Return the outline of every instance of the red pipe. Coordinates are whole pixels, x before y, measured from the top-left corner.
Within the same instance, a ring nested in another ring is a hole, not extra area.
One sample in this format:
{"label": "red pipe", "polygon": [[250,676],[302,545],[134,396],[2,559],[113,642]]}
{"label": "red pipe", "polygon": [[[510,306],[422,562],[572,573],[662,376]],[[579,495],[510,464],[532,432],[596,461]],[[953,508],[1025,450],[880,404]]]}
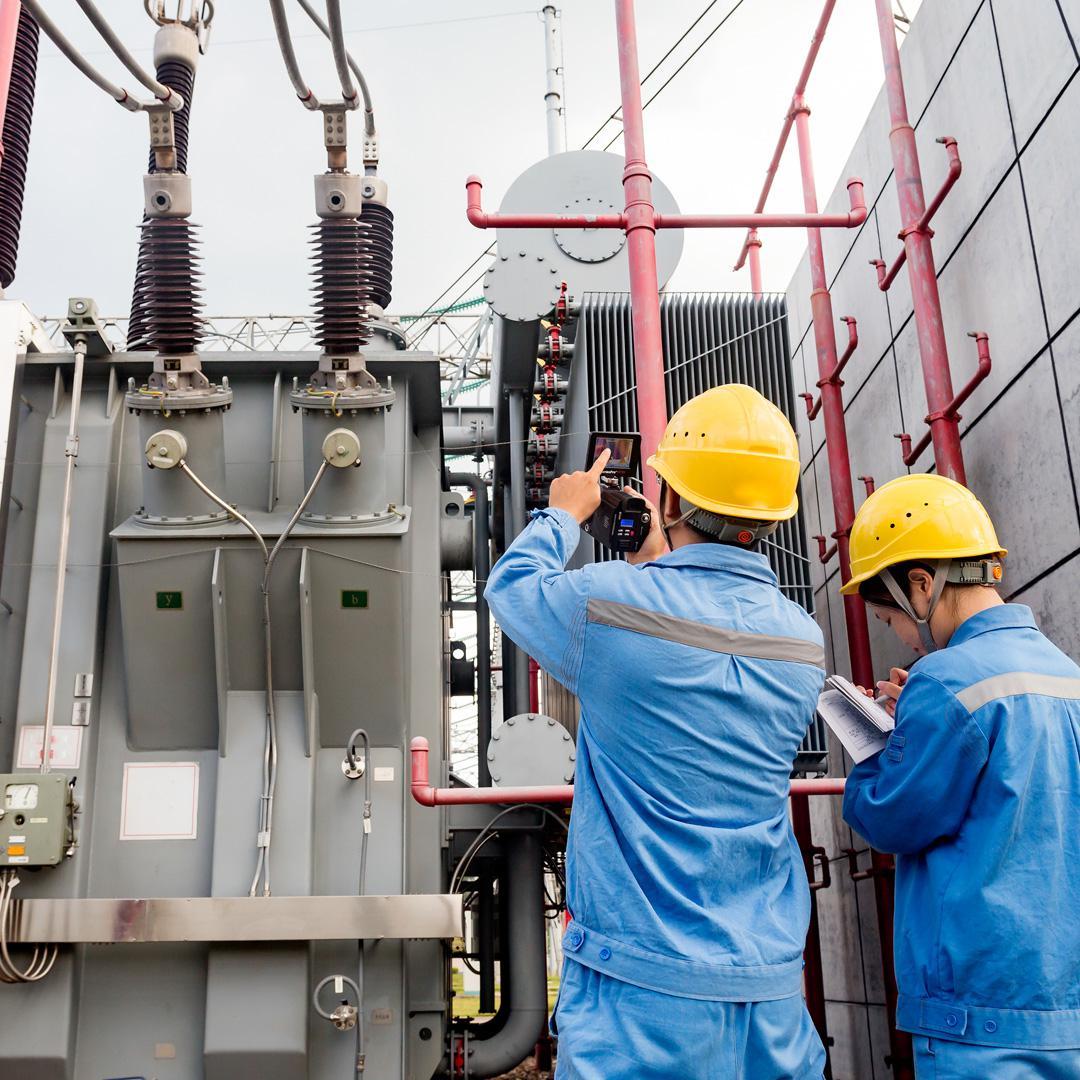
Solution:
{"label": "red pipe", "polygon": [[[811,45],[799,77],[774,153],[767,170],[764,184],[755,209],[755,213],[762,213],[768,200],[775,177],[786,146],[795,117],[794,106],[795,100],[801,98],[805,91],[835,6],[836,0],[827,0],[811,40]],[[733,270],[739,271],[745,262],[752,246],[752,234],[748,234]],[[753,280],[753,263],[751,263],[751,272]]]}
{"label": "red pipe", "polygon": [[838,548],[837,542],[827,546],[827,537],[820,534],[816,534],[812,538],[817,541],[818,547],[819,561],[823,564],[827,564],[836,555]]}
{"label": "red pipe", "polygon": [[[793,830],[802,855],[810,889],[811,914],[804,954],[803,980],[807,1009],[818,1032],[827,1054],[826,1076],[831,1076],[831,1065],[828,1061],[830,1042],[828,1034],[821,947],[816,894],[819,888],[829,884],[826,876],[816,881],[816,854],[823,850],[813,845],[809,798],[801,795],[791,798],[791,813]],[[828,861],[823,859],[823,864],[827,876]]]}
{"label": "red pipe", "polygon": [[[991,372],[992,360],[989,349],[988,333],[975,331],[968,335],[976,340],[978,351],[978,367],[975,374],[944,409],[944,416],[958,423],[962,418],[958,410]],[[914,447],[910,434],[902,433],[895,436],[900,440],[904,465],[913,466],[931,442],[932,425]],[[924,418],[928,426],[933,424],[935,417],[931,414]]]}
{"label": "red pipe", "polygon": [[[425,737],[416,737],[410,743],[411,765],[411,789],[414,800],[424,806],[454,805],[537,803],[552,803],[569,804],[574,800],[574,785],[468,788],[436,788],[429,781],[429,743]],[[791,780],[790,795],[831,795],[842,794],[844,790],[844,778],[828,778],[811,780]]]}
{"label": "red pipe", "polygon": [[[0,133],[3,130],[12,74],[15,48],[21,9],[20,0],[0,0]],[[3,148],[0,144],[0,160],[3,155]]]}
{"label": "red pipe", "polygon": [[[826,436],[825,443],[831,483],[837,546],[842,581],[846,582],[850,576],[848,534],[855,517],[854,500],[841,385],[837,375],[838,362],[831,297],[828,290],[820,230],[812,227],[808,232],[808,247],[812,286],[811,303]],[[873,671],[864,601],[856,595],[843,598],[853,679],[858,685],[869,686],[873,685]],[[797,103],[795,118],[805,206],[809,215],[817,212],[817,200],[808,123],[809,109],[801,99]],[[854,333],[849,322],[849,337]]]}
{"label": "red pipe", "polygon": [[[637,387],[637,412],[644,462],[656,451],[665,430],[668,416],[661,332],[659,293],[655,246],[656,213],[652,200],[652,179],[646,161],[634,4],[634,0],[615,0],[616,32],[618,51],[624,150],[624,210],[628,257],[635,372]],[[643,469],[644,493],[655,505],[660,501],[659,478],[653,470]]]}
{"label": "red pipe", "polygon": [[749,253],[751,284],[751,289],[755,298],[760,298],[763,292],[760,253],[762,243],[756,229],[751,229],[748,234],[747,244],[749,248]]}
{"label": "red pipe", "polygon": [[934,259],[929,231],[918,227],[926,211],[916,138],[908,116],[891,0],[876,0],[876,5],[891,123],[890,140],[903,229],[901,233],[906,253],[928,410],[931,417],[931,434],[937,471],[965,485],[966,479],[957,421],[947,415],[946,408],[954,398]]}
{"label": "red pipe", "polygon": [[[949,156],[949,164],[947,177],[941,188],[915,227],[917,231],[924,232],[931,238],[933,234],[929,227],[931,221],[962,173],[962,163],[959,157],[957,142],[952,136],[938,138],[939,143],[944,144]],[[869,261],[877,270],[879,289],[887,291],[906,262],[907,252],[905,247],[887,271],[883,260],[877,259]],[[903,230],[899,235],[902,240],[904,236]]]}
{"label": "red pipe", "polygon": [[[841,388],[844,384],[840,379],[840,375],[857,348],[859,340],[858,336],[857,323],[854,317],[845,316],[840,319],[847,324],[849,335],[848,345],[844,353],[829,376],[823,380],[819,380],[816,385],[820,388],[826,383],[835,384]],[[820,411],[822,403],[821,396],[815,401],[810,393],[802,393],[798,396],[803,398],[806,404],[808,419],[813,421]]]}
{"label": "red pipe", "polygon": [[529,705],[530,712],[537,713],[540,711],[539,691],[541,669],[537,661],[530,657],[529,660],[529,696],[530,700]]}
{"label": "red pipe", "polygon": [[850,209],[847,214],[759,214],[714,215],[710,214],[662,214],[639,206],[633,217],[629,209],[621,214],[491,213],[482,210],[481,198],[482,180],[474,175],[467,178],[467,219],[477,228],[551,228],[626,229],[647,230],[652,237],[656,229],[695,228],[756,228],[822,227],[855,228],[865,223],[867,215],[862,181],[852,177],[848,182]]}

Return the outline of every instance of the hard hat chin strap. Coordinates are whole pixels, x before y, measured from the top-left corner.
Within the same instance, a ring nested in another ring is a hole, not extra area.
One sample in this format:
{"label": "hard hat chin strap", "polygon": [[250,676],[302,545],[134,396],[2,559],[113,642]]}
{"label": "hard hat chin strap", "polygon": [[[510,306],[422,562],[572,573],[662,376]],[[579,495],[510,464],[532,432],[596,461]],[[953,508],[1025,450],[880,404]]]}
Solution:
{"label": "hard hat chin strap", "polygon": [[748,548],[762,538],[775,532],[780,523],[776,521],[757,521],[731,518],[704,510],[680,496],[679,501],[681,515],[673,521],[666,521],[662,507],[665,500],[666,482],[661,490],[661,528],[670,548],[671,547],[670,530],[681,523],[687,523],[694,529],[721,543]]}
{"label": "hard hat chin strap", "polygon": [[917,614],[904,589],[894,576],[891,569],[887,569],[881,573],[881,579],[899,608],[915,622],[921,643],[927,653],[937,651],[939,647],[935,641],[931,632],[930,623],[948,579],[951,559],[936,560],[930,599],[926,615],[923,619]]}

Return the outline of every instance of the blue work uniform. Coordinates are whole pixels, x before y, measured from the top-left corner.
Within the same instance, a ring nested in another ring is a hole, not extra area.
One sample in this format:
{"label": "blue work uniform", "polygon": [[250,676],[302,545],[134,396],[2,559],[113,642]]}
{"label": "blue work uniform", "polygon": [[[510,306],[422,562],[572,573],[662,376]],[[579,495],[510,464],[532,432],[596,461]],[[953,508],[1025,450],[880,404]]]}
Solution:
{"label": "blue work uniform", "polygon": [[898,989],[897,1026],[915,1035],[919,1077],[1072,1078],[1080,1076],[1080,682],[1080,668],[1038,631],[1029,607],[1009,603],[980,612],[959,625],[947,647],[916,662],[898,701],[895,729],[882,753],[856,766],[847,781],[843,817],[876,848],[896,854],[895,952]]}
{"label": "blue work uniform", "polygon": [[789,775],[823,683],[822,632],[807,612],[783,596],[765,556],[716,543],[691,544],[638,567],[615,561],[564,570],[581,537],[577,521],[563,510],[539,511],[495,567],[485,594],[503,630],[581,701],[575,796],[567,853],[567,896],[573,919],[564,935],[564,973],[555,1020],[560,1037],[559,1080],[773,1080],[821,1078],[825,1055],[802,1000],[802,954],[810,911],[805,869],[788,816]]}

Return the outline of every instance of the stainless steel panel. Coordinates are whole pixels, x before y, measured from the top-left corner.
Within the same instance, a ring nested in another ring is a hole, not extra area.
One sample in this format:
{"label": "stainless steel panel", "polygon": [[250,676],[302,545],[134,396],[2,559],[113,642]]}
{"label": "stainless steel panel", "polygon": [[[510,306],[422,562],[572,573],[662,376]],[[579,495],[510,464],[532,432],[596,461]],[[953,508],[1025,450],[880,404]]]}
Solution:
{"label": "stainless steel panel", "polygon": [[451,938],[462,934],[462,900],[458,894],[383,896],[225,897],[122,899],[31,899],[13,902],[11,941],[33,943],[263,942],[274,941],[416,939]]}

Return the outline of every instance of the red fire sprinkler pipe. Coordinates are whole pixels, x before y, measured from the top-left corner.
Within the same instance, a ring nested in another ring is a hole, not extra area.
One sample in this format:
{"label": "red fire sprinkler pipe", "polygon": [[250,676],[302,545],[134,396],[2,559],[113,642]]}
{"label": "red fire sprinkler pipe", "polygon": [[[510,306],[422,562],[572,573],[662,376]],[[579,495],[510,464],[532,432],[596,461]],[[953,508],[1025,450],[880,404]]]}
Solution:
{"label": "red fire sprinkler pipe", "polygon": [[[842,385],[837,375],[838,362],[833,311],[826,275],[820,229],[810,228],[808,232],[808,247],[812,286],[811,305],[826,437],[825,442],[831,484],[837,545],[842,581],[846,582],[850,576],[848,533],[855,516],[853,489],[842,394]],[[864,687],[873,685],[873,673],[864,601],[856,595],[843,598],[853,680]],[[817,199],[808,124],[809,109],[801,98],[795,102],[795,118],[805,205],[808,213],[817,213]]]}
{"label": "red fire sprinkler pipe", "polygon": [[[962,419],[959,410],[974,391],[990,374],[992,366],[988,334],[981,331],[972,331],[968,336],[976,340],[978,352],[978,367],[975,374],[946,407],[944,411],[945,415],[958,423]],[[913,448],[911,436],[905,432],[895,436],[900,440],[904,464],[908,466],[914,465],[930,443],[932,426]],[[927,416],[924,421],[929,425],[933,424],[934,416]]]}
{"label": "red fire sprinkler pipe", "polygon": [[[655,245],[656,212],[652,200],[652,178],[646,160],[634,7],[634,0],[615,0],[615,10],[625,162],[623,178],[637,397],[638,424],[642,435],[643,461],[656,452],[666,426],[668,414],[666,400]],[[643,470],[645,494],[654,504],[659,502],[659,479],[652,470]]]}
{"label": "red fire sprinkler pipe", "polygon": [[939,473],[966,485],[966,479],[957,420],[948,415],[947,407],[954,398],[935,266],[929,229],[920,225],[926,212],[922,179],[914,130],[909,121],[891,0],[876,0],[876,6],[891,124],[890,140],[900,211],[918,341],[921,358],[936,468]]}
{"label": "red fire sprinkler pipe", "polygon": [[749,230],[746,242],[749,253],[751,288],[754,296],[759,299],[762,295],[762,278],[760,252],[762,244],[756,228]]}
{"label": "red fire sprinkler pipe", "polygon": [[[786,116],[773,156],[767,169],[764,184],[755,209],[755,213],[763,213],[794,122],[794,101],[801,98],[804,94],[834,9],[836,0],[827,0],[812,37],[810,48],[799,77],[793,96],[793,103]],[[754,287],[755,261],[759,263],[757,272],[760,283],[759,242],[756,231],[750,230],[733,270],[740,270],[749,256],[751,261],[751,273],[752,287],[757,294],[760,290]]]}
{"label": "red fire sprinkler pipe", "polygon": [[[845,213],[716,214],[652,213],[652,229],[714,228],[718,229],[820,227],[855,228],[865,223],[867,212],[862,181],[852,177],[847,184],[849,195],[849,211]],[[477,228],[551,229],[566,228],[609,229],[629,229],[631,220],[628,212],[605,214],[519,213],[487,212],[482,207],[482,180],[475,174],[466,179],[467,201],[467,219]]]}
{"label": "red fire sprinkler pipe", "polygon": [[[571,804],[574,797],[574,785],[527,786],[515,787],[457,787],[441,788],[431,785],[429,771],[429,743],[425,737],[415,737],[410,744],[411,766],[411,789],[414,800],[423,806],[454,805],[537,803]],[[791,780],[790,795],[836,795],[844,793],[845,778],[827,778],[810,780]]]}
{"label": "red fire sprinkler pipe", "polygon": [[[3,128],[12,74],[15,47],[18,30],[21,8],[20,0],[0,0],[0,132]],[[3,155],[3,148],[0,144],[0,160]]]}
{"label": "red fire sprinkler pipe", "polygon": [[[917,224],[915,230],[926,233],[932,239],[933,233],[929,226],[937,211],[962,174],[962,165],[956,140],[950,136],[938,138],[937,142],[944,145],[949,157],[948,173],[945,181]],[[903,248],[892,266],[887,271],[885,262],[879,259],[869,260],[877,271],[879,288],[883,291],[888,291],[899,272],[907,261],[907,250]]]}

